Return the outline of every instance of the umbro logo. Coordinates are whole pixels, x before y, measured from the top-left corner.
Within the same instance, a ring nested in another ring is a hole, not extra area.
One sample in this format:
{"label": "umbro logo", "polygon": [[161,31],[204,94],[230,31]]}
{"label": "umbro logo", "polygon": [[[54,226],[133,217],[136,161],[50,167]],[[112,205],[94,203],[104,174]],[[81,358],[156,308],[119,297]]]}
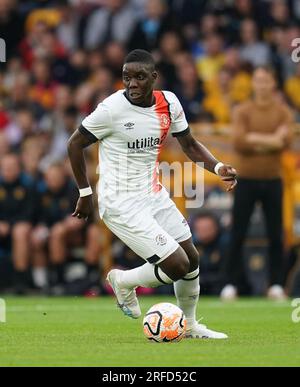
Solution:
{"label": "umbro logo", "polygon": [[129,122],[123,125],[127,128],[125,129],[133,129],[133,127],[135,124],[131,122]]}

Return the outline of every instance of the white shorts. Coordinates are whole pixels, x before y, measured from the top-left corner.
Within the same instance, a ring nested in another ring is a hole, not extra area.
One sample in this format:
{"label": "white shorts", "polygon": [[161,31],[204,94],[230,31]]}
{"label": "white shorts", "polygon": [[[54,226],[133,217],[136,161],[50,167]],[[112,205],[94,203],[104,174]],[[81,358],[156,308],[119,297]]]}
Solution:
{"label": "white shorts", "polygon": [[137,198],[133,201],[126,211],[119,208],[106,209],[102,218],[104,222],[111,231],[131,249],[138,255],[150,263],[159,263],[165,259],[179,247],[179,243],[191,238],[191,234],[189,226],[186,220],[177,208],[175,204],[170,198],[168,193],[163,186],[160,191],[147,197],[147,201],[142,201]]}

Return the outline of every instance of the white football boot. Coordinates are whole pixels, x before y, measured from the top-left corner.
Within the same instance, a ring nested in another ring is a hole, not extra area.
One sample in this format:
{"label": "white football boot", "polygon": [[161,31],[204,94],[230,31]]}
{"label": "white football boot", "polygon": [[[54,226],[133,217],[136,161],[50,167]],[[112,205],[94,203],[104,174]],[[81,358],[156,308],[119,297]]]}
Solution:
{"label": "white football boot", "polygon": [[120,275],[122,274],[122,270],[114,269],[109,272],[107,276],[107,280],[110,284],[114,292],[117,299],[117,305],[123,312],[127,316],[136,319],[141,316],[141,311],[138,300],[136,294],[135,289],[121,288],[118,283]]}
{"label": "white football boot", "polygon": [[214,331],[209,329],[204,325],[197,322],[192,326],[192,327],[187,329],[185,336],[185,338],[198,339],[227,339],[228,337],[226,334],[219,332]]}

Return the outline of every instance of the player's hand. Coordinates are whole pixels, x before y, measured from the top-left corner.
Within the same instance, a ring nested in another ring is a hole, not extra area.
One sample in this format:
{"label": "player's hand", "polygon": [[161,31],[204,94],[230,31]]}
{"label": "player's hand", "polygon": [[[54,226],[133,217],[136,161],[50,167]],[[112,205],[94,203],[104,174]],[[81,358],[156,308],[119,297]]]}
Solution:
{"label": "player's hand", "polygon": [[76,208],[72,215],[74,217],[78,217],[76,218],[87,220],[89,216],[93,213],[93,202],[92,195],[88,195],[90,196],[80,197],[79,198],[77,202]]}
{"label": "player's hand", "polygon": [[227,192],[232,191],[237,184],[237,180],[236,179],[237,173],[235,169],[229,165],[225,165],[221,167],[220,166],[218,173],[222,180],[228,185]]}

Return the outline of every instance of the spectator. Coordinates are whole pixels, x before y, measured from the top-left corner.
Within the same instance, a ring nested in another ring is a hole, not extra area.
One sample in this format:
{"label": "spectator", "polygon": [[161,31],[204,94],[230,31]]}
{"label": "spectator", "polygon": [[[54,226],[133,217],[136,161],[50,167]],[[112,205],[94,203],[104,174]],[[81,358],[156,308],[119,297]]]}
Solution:
{"label": "spectator", "polygon": [[221,292],[221,297],[225,299],[234,299],[238,292],[247,291],[248,286],[243,267],[242,249],[251,215],[256,202],[261,202],[265,216],[269,243],[269,281],[268,296],[272,298],[281,299],[285,297],[282,285],[283,257],[282,199],[282,187],[280,155],[289,145],[291,141],[293,118],[289,108],[274,98],[275,84],[275,78],[273,73],[270,69],[261,67],[256,69],[253,75],[253,88],[254,98],[242,104],[235,109],[233,117],[233,134],[236,156],[236,166],[239,176],[239,180],[234,199],[232,228],[230,245],[227,264],[227,284]]}
{"label": "spectator", "polygon": [[203,106],[206,111],[212,114],[216,123],[229,123],[231,120],[231,113],[232,109],[237,102],[242,102],[251,96],[251,78],[249,74],[241,71],[234,75],[231,70],[224,66],[219,72],[216,78],[204,83],[204,89],[206,92],[206,96],[203,102]]}
{"label": "spectator", "polygon": [[67,142],[69,138],[75,129],[78,125],[79,116],[79,112],[75,106],[68,106],[62,114],[61,120],[56,119],[56,125],[50,133],[48,146],[47,153],[40,161],[40,165],[43,170],[47,169],[48,166],[57,162],[62,162],[67,155]]}
{"label": "spectator", "polygon": [[5,130],[6,135],[9,142],[12,147],[17,150],[20,148],[22,141],[36,133],[36,123],[33,111],[25,105],[24,106],[20,105],[17,110],[16,108],[15,115],[6,127]]}
{"label": "spectator", "polygon": [[[64,273],[64,265],[68,259],[70,246],[85,244],[85,250],[84,258],[89,272],[98,270],[100,247],[97,226],[94,224],[71,216],[78,196],[76,187],[66,175],[63,165],[58,164],[54,164],[47,169],[44,175],[44,182],[39,184],[38,189],[39,200],[38,198],[39,207],[37,213],[36,225],[32,233],[31,239],[32,243],[33,267],[36,268],[35,284],[40,287],[47,286],[47,281],[46,270],[48,263],[51,264],[51,285],[56,286],[63,285],[65,280]],[[83,235],[85,235],[85,241],[81,240]],[[47,246],[49,253],[49,257],[47,257]]]}
{"label": "spectator", "polygon": [[238,20],[243,20],[250,17],[254,16],[255,7],[252,0],[234,0],[234,4],[232,10],[232,18],[236,18]]}
{"label": "spectator", "polygon": [[88,22],[85,33],[85,47],[89,49],[94,49],[113,41],[123,44],[127,43],[132,32],[138,16],[135,8],[130,0],[107,0],[107,6],[99,8],[99,9],[93,12]]}
{"label": "spectator", "polygon": [[83,83],[82,83],[76,88],[74,98],[74,104],[77,109],[79,113],[85,116],[91,112],[93,105],[93,98],[95,90],[95,85],[94,85],[90,82],[85,82]]}
{"label": "spectator", "polygon": [[126,53],[125,47],[121,44],[117,42],[112,42],[107,44],[104,50],[105,56],[105,64],[111,71],[114,77],[116,78],[116,82],[119,82],[119,88],[123,88],[122,80],[122,76],[121,71],[124,60]]}
{"label": "spectator", "polygon": [[197,60],[197,64],[198,74],[201,80],[205,81],[210,80],[217,76],[218,72],[224,64],[223,41],[220,35],[214,34],[215,35],[210,35],[205,38],[204,43],[204,54],[200,56]]}
{"label": "spectator", "polygon": [[146,13],[143,19],[138,22],[134,29],[129,41],[128,46],[128,50],[130,51],[138,47],[142,47],[147,50],[150,51],[158,48],[159,41],[163,33],[170,29],[172,25],[169,18],[167,17],[167,13],[168,9],[165,0],[147,0],[146,5],[145,11]]}
{"label": "spectator", "polygon": [[10,152],[10,146],[6,135],[0,131],[0,161],[4,156],[5,155]]}
{"label": "spectator", "polygon": [[89,72],[93,72],[97,70],[98,68],[106,66],[105,65],[105,54],[103,50],[99,50],[95,49],[96,50],[89,51],[89,53],[87,57],[88,65],[88,70]]}
{"label": "spectator", "polygon": [[78,33],[79,25],[79,17],[76,9],[69,4],[67,0],[62,0],[58,2],[58,10],[60,14],[60,19],[59,23],[57,27],[57,36],[59,40],[66,50],[70,53],[77,49],[79,45]]}
{"label": "spectator", "polygon": [[251,79],[252,67],[242,61],[239,54],[239,50],[235,47],[231,47],[226,50],[224,61],[224,68],[231,72],[232,76],[231,87],[231,96],[234,102],[242,102],[249,98],[250,98],[252,90]]}
{"label": "spectator", "polygon": [[206,90],[206,97],[203,102],[203,106],[206,111],[212,114],[216,122],[225,123],[230,121],[231,109],[233,105],[233,101],[231,95],[231,85],[233,78],[232,73],[224,67],[219,72],[217,78],[206,82],[204,86]]}
{"label": "spectator", "polygon": [[7,109],[13,112],[22,108],[26,106],[29,109],[33,112],[36,118],[40,118],[44,113],[44,109],[38,101],[33,101],[30,97],[30,77],[27,71],[22,70],[11,79],[12,83],[7,87],[8,98],[6,100],[6,105]]}
{"label": "spectator", "polygon": [[262,11],[261,7],[263,2],[256,2],[249,0],[233,0],[233,5],[228,7],[224,6],[224,9],[221,9],[219,13],[222,12],[222,17],[224,21],[224,28],[226,32],[226,36],[228,37],[229,43],[234,44],[238,43],[239,35],[240,37],[241,24],[244,20],[249,19],[255,19],[259,25],[263,24],[261,18]]}
{"label": "spectator", "polygon": [[289,2],[291,11],[294,19],[299,20],[300,18],[300,3],[296,0],[290,0]]}
{"label": "spectator", "polygon": [[227,245],[227,236],[222,230],[219,221],[213,213],[209,212],[201,212],[193,218],[192,225],[193,241],[199,253],[200,259],[200,273],[201,293],[204,294],[216,295],[220,292],[222,284],[222,267],[224,263],[223,260]]}
{"label": "spectator", "polygon": [[291,17],[287,1],[277,0],[273,0],[270,4],[270,21],[269,23],[270,27],[286,27],[290,24],[291,20]]}
{"label": "spectator", "polygon": [[6,71],[3,75],[3,85],[7,92],[14,84],[19,73],[23,71],[21,58],[17,57],[19,56],[15,56],[13,57],[7,61]]}
{"label": "spectator", "polygon": [[51,72],[49,61],[42,59],[39,60],[36,60],[33,64],[33,75],[34,79],[33,84],[30,91],[30,98],[34,101],[40,103],[42,107],[46,110],[53,109],[55,101],[54,96],[57,85],[55,81],[53,80]]}
{"label": "spectator", "polygon": [[111,94],[115,91],[115,80],[113,75],[111,71],[108,67],[100,67],[94,72],[92,76],[91,81],[95,86],[95,92],[97,104],[98,103],[102,101]]}
{"label": "spectator", "polygon": [[0,244],[7,247],[11,252],[12,261],[14,269],[14,289],[17,294],[23,294],[27,289],[29,285],[28,279],[29,259],[30,250],[29,239],[33,218],[35,198],[32,185],[21,172],[19,159],[17,155],[10,153],[2,157],[0,164]]}
{"label": "spectator", "polygon": [[[90,58],[95,57],[96,54],[97,56],[98,51],[91,52],[89,56],[87,54],[84,50],[76,50],[71,54],[69,58],[71,69],[71,73],[72,75],[70,84],[75,87],[82,83],[82,82],[86,81],[89,75],[88,61],[92,62]],[[100,66],[101,63],[97,62],[96,67]]]}
{"label": "spectator", "polygon": [[184,27],[189,25],[196,24],[200,18],[202,13],[208,1],[204,0],[192,0],[186,1],[168,0],[169,5],[169,17],[175,20],[180,20],[180,21]]}
{"label": "spectator", "polygon": [[72,71],[69,61],[66,55],[66,51],[64,47],[53,32],[45,32],[41,38],[38,46],[35,53],[35,57],[38,59],[45,60],[48,62],[51,72],[52,79],[56,82],[62,84],[72,84],[72,77],[71,79]]}
{"label": "spectator", "polygon": [[40,144],[39,138],[35,136],[31,136],[22,142],[20,157],[20,159],[22,166],[23,173],[32,184],[36,184],[41,178],[40,166],[40,162],[42,155],[42,150]]}
{"label": "spectator", "polygon": [[33,62],[36,57],[36,50],[40,45],[41,40],[44,35],[49,29],[46,23],[42,21],[36,21],[24,36],[20,42],[18,48],[19,53],[21,56],[24,67],[28,70],[30,70]]}
{"label": "spectator", "polygon": [[177,66],[177,77],[179,81],[178,85],[175,88],[175,92],[180,101],[185,112],[186,117],[189,122],[196,122],[202,109],[201,104],[204,94],[202,89],[202,85],[198,77],[197,70],[195,64],[191,61],[186,61],[182,64]]}
{"label": "spectator", "polygon": [[252,64],[253,66],[266,65],[270,63],[270,50],[266,43],[259,40],[258,36],[258,32],[256,23],[251,19],[245,19],[241,24],[241,38],[240,55],[243,60],[248,62]]}
{"label": "spectator", "polygon": [[292,106],[298,110],[300,110],[300,64],[298,63],[297,65],[295,74],[287,79],[284,84],[284,89],[289,101],[292,105]]}
{"label": "spectator", "polygon": [[286,43],[286,29],[281,27],[272,27],[268,32],[268,42],[270,46],[271,54],[271,62],[273,67],[276,72],[279,87],[282,88],[284,81],[285,77],[282,72],[282,56],[284,56],[287,50]]}
{"label": "spectator", "polygon": [[204,37],[221,33],[222,32],[220,22],[220,20],[216,14],[211,13],[207,13],[202,16],[200,26],[200,34],[203,38]]}
{"label": "spectator", "polygon": [[16,54],[19,41],[20,41],[24,34],[24,22],[23,18],[17,10],[17,2],[9,0],[0,0],[0,37],[5,40],[6,46],[6,60],[10,59],[12,56]]}
{"label": "spectator", "polygon": [[157,68],[159,72],[163,79],[163,88],[167,89],[172,90],[177,82],[176,69],[175,64],[178,57],[185,49],[183,40],[181,35],[174,31],[168,31],[162,35],[161,40],[160,38],[159,52],[157,60]]}
{"label": "spectator", "polygon": [[73,99],[72,90],[69,86],[65,85],[59,85],[55,90],[55,95],[54,93],[55,101],[55,109],[53,113],[55,115],[59,118],[61,118],[64,113],[67,109],[73,105]]}

